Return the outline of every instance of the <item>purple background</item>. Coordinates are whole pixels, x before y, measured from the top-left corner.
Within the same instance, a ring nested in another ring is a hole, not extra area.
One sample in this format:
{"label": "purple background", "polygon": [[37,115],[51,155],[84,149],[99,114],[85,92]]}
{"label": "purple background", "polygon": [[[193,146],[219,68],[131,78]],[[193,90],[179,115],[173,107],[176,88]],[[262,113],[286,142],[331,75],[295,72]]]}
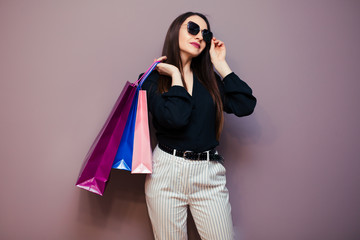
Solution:
{"label": "purple background", "polygon": [[[127,80],[133,81],[150,66],[154,58],[159,57],[166,31],[171,21],[181,13],[190,10],[202,12],[208,15],[215,36],[226,43],[228,62],[232,69],[253,88],[258,104],[253,115],[243,118],[227,115],[219,150],[226,158],[228,184],[237,239],[254,240],[360,240],[360,132],[359,128],[360,52],[360,1],[353,0],[277,1],[176,1],[35,1],[0,0],[0,160],[0,239],[153,239],[143,193],[144,175],[130,175],[125,171],[113,170],[104,198],[74,187],[85,156]],[[190,239],[199,239],[191,220],[189,228]]]}

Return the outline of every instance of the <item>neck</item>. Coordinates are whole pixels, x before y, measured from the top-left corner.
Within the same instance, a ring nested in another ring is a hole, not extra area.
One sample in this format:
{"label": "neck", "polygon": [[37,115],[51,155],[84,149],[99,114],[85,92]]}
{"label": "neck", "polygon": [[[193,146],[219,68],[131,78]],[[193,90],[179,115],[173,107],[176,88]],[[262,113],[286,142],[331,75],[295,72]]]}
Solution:
{"label": "neck", "polygon": [[189,73],[191,73],[191,67],[190,69],[192,59],[191,57],[185,56],[182,54],[180,54],[181,56],[182,65],[183,69],[183,74],[185,75]]}

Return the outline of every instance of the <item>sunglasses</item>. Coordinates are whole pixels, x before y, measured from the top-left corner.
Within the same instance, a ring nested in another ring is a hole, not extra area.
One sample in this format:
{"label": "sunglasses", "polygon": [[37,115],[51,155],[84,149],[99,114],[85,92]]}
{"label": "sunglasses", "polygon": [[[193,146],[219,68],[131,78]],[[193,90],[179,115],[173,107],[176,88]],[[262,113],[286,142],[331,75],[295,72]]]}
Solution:
{"label": "sunglasses", "polygon": [[[187,25],[187,29],[189,34],[196,36],[199,32],[200,30],[200,26],[197,24],[191,21],[189,21]],[[200,32],[202,32],[202,36],[204,41],[208,43],[210,43],[213,36],[212,32],[206,29],[204,29]]]}

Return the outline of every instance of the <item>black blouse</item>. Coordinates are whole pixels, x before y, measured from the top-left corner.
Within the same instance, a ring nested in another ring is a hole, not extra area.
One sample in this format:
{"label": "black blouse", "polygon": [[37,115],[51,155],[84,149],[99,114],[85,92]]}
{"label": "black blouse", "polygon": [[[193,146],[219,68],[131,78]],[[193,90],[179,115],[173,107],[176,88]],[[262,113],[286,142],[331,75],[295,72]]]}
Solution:
{"label": "black blouse", "polygon": [[[216,139],[216,129],[215,125],[216,113],[215,105],[211,96],[207,89],[202,85],[194,74],[193,91],[191,96],[183,86],[171,86],[168,92],[161,94],[158,91],[158,82],[159,74],[155,69],[143,83],[142,89],[147,90],[148,108],[152,115],[153,122],[156,132],[158,142],[180,150],[186,150],[200,152],[216,147],[219,143]],[[256,99],[252,94],[252,89],[233,72],[226,76],[223,80],[216,74],[217,80],[223,103],[223,108],[226,113],[234,113],[238,117],[250,115],[254,110],[256,103]]]}

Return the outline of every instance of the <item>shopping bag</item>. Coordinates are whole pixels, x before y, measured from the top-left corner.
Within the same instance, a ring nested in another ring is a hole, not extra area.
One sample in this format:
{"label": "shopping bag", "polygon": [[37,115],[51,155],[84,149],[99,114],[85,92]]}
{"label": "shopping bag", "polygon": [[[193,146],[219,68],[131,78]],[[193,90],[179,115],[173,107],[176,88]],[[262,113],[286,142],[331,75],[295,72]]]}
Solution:
{"label": "shopping bag", "polygon": [[132,165],[131,173],[146,173],[144,174],[152,173],[152,152],[151,148],[149,128],[148,115],[147,103],[146,90],[140,90],[138,96],[138,101],[136,117],[135,125],[134,138]]}
{"label": "shopping bag", "polygon": [[121,140],[134,99],[139,91],[138,86],[141,81],[143,82],[160,61],[156,61],[143,75],[143,76],[134,83],[126,82],[125,86],[113,107],[113,108],[101,130],[94,141],[86,156],[77,181],[76,186],[97,194],[103,195],[117,151],[119,144]]}
{"label": "shopping bag", "polygon": [[137,86],[126,81],[126,84],[101,130],[94,141],[86,157],[77,181],[76,186],[97,194],[103,195],[105,188],[111,169],[112,164],[125,127],[125,124],[129,114],[132,102],[137,90]]}
{"label": "shopping bag", "polygon": [[[153,65],[145,72],[141,78],[136,81],[136,84],[138,84],[136,91],[135,96],[133,100],[130,112],[127,119],[126,126],[119,145],[117,151],[112,167],[112,168],[125,170],[132,171],[132,165],[134,149],[134,141],[135,125],[137,117],[138,96],[142,85],[145,80],[150,74],[159,62],[158,61],[153,63]],[[146,112],[147,115],[147,109]],[[147,140],[150,141],[150,139]],[[137,149],[140,150],[142,149]]]}
{"label": "shopping bag", "polygon": [[134,138],[134,132],[135,126],[136,114],[138,95],[139,90],[137,89],[132,103],[130,112],[127,120],[125,129],[121,138],[121,140],[117,150],[115,158],[113,162],[112,168],[126,170],[131,171],[132,165],[133,148]]}

